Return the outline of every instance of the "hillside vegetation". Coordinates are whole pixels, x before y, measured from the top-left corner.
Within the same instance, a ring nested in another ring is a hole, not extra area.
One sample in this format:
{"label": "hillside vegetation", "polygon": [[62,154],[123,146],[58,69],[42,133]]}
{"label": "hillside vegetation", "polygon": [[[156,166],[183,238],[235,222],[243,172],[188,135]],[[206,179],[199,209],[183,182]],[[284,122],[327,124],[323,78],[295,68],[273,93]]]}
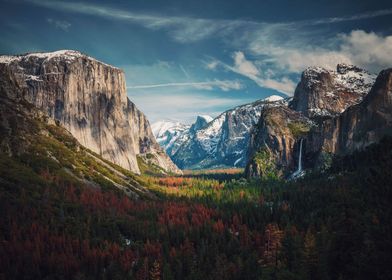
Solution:
{"label": "hillside vegetation", "polygon": [[139,177],[106,161],[78,144],[68,132],[25,105],[1,107],[0,207],[0,279],[389,279],[392,272],[392,207],[392,180],[389,174],[392,167],[392,139],[386,138],[379,144],[347,157],[335,158],[330,169],[322,173],[313,174],[294,182],[284,182],[273,177],[263,180],[246,180],[235,171],[218,174],[201,172],[172,177],[156,176],[146,163],[142,169],[145,173]]}

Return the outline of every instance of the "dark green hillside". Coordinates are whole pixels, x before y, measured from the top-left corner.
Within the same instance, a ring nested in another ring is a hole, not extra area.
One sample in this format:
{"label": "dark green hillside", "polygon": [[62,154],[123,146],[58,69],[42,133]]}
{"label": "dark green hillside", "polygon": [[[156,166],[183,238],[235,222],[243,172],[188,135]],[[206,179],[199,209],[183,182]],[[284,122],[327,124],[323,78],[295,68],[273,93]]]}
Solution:
{"label": "dark green hillside", "polygon": [[285,182],[274,179],[249,181],[230,171],[225,174],[192,174],[182,177],[155,177],[150,173],[155,169],[143,163],[142,169],[146,174],[138,176],[108,162],[79,145],[69,133],[26,104],[16,104],[2,98],[0,108],[1,153],[0,160],[0,279],[389,279],[392,272],[392,181],[390,174],[392,163],[392,139],[386,138],[381,142],[351,156],[334,159],[332,166],[326,173],[311,174],[295,182]]}

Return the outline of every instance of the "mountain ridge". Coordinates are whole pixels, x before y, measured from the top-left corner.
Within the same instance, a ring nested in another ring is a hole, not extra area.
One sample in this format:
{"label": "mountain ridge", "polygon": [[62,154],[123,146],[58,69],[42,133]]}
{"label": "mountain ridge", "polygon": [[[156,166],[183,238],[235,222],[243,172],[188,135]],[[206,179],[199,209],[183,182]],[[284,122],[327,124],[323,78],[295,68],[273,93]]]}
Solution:
{"label": "mountain ridge", "polygon": [[194,123],[188,130],[182,132],[181,136],[171,144],[177,143],[176,149],[165,148],[171,158],[180,168],[187,169],[199,169],[221,167],[245,167],[246,161],[246,148],[248,144],[249,134],[251,129],[257,121],[261,111],[264,106],[277,106],[283,104],[288,104],[290,98],[284,98],[273,95],[271,99],[264,99],[237,106],[222,113],[210,121],[204,124],[197,129],[191,130],[192,126],[196,128]]}

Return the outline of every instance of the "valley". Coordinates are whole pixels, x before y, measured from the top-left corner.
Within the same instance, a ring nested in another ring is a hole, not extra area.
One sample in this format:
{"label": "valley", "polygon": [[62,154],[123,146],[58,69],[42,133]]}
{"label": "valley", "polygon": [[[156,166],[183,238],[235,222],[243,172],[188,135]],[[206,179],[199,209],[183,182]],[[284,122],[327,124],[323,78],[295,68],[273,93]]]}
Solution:
{"label": "valley", "polygon": [[357,67],[341,64],[333,71],[318,67],[305,70],[292,99],[274,96],[230,109],[213,118],[205,115],[198,116],[192,125],[163,121],[150,125],[146,117],[127,97],[122,71],[77,51],[58,51],[53,53],[34,53],[17,56],[1,56],[0,65],[0,279],[388,279],[391,272],[392,192],[389,171],[392,167],[391,110],[392,69],[382,70],[377,77]]}

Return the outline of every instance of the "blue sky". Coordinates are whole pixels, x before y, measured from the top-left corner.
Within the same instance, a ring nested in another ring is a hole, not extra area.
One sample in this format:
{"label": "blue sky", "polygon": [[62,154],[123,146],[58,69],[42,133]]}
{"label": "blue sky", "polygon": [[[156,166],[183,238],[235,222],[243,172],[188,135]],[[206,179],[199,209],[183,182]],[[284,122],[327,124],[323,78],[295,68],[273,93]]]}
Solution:
{"label": "blue sky", "polygon": [[151,123],[160,119],[171,119],[189,123],[199,114],[208,114],[214,116],[227,109],[275,94],[283,96],[292,95],[301,73],[306,67],[316,65],[333,69],[339,62],[355,64],[377,74],[383,68],[392,67],[392,3],[388,1],[338,1],[334,0],[308,1],[273,0],[257,1],[202,0],[110,1],[87,0],[78,2],[52,0],[0,0],[0,54],[12,54],[39,51],[52,51],[60,49],[76,49],[125,70],[129,98],[149,117]]}

